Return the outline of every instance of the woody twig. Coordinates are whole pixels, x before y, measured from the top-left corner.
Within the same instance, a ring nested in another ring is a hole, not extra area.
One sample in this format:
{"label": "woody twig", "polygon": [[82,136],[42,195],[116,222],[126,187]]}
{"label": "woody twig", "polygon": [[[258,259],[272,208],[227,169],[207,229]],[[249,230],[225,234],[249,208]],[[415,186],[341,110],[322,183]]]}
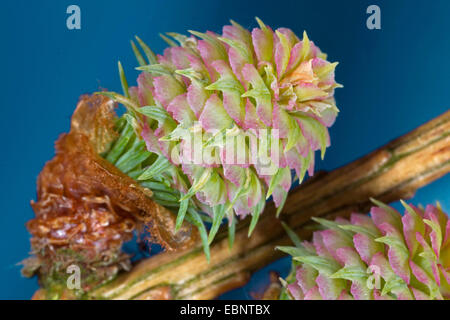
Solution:
{"label": "woody twig", "polygon": [[311,217],[328,217],[347,216],[353,212],[368,212],[371,197],[387,203],[412,197],[416,190],[447,174],[450,170],[450,111],[447,112],[394,141],[351,163],[328,173],[322,172],[292,191],[287,200],[280,218],[276,219],[274,206],[269,204],[250,238],[247,235],[249,221],[245,220],[238,224],[234,246],[229,250],[225,232],[220,234],[211,245],[211,263],[206,261],[200,244],[186,251],[161,253],[138,263],[130,272],[124,273],[109,283],[89,292],[89,298],[98,299],[212,299],[225,292],[243,285],[247,282],[252,272],[279,258],[282,254],[273,247],[290,243],[279,221],[283,220],[303,238],[307,238],[312,230],[306,227]]}

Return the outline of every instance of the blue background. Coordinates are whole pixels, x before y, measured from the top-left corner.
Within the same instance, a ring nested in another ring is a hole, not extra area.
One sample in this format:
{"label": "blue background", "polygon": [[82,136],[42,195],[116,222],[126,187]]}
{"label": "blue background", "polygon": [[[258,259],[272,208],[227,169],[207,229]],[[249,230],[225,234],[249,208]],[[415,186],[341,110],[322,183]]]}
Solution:
{"label": "blue background", "polygon": [[[120,90],[116,67],[118,59],[122,61],[130,82],[137,76],[133,69],[136,63],[128,41],[137,33],[159,54],[165,46],[157,33],[171,31],[185,33],[187,29],[220,31],[230,17],[249,29],[256,26],[255,15],[274,28],[289,27],[300,35],[306,29],[311,39],[330,55],[328,59],[341,62],[337,69],[337,80],[346,87],[337,91],[336,96],[341,113],[331,131],[332,145],[324,161],[317,163],[317,168],[331,170],[359,157],[446,111],[449,103],[450,45],[450,1],[302,1],[264,1],[105,1],[2,1],[0,13],[0,29],[3,46],[0,51],[1,71],[1,138],[0,235],[0,299],[29,299],[37,287],[36,281],[22,278],[17,263],[27,256],[29,248],[29,236],[23,224],[34,216],[28,201],[35,198],[35,180],[45,162],[54,156],[53,144],[60,133],[69,130],[69,121],[79,95],[96,91],[100,88]],[[223,295],[227,298],[249,298],[267,283],[269,270],[278,270],[285,276],[289,266],[289,259],[285,258],[258,272],[247,286]],[[449,175],[419,191],[413,203],[425,204],[440,200],[446,210],[450,210]],[[82,30],[69,31],[66,27],[66,7],[75,3],[81,7]],[[366,25],[366,7],[375,3],[381,7],[381,30],[367,30]]]}

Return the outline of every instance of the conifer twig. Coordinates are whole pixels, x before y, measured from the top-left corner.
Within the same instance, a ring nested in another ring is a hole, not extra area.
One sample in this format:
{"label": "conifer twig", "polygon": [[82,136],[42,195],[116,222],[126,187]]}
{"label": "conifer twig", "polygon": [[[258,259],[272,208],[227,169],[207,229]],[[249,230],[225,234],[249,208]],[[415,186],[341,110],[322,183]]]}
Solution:
{"label": "conifer twig", "polygon": [[249,239],[247,236],[249,221],[245,220],[237,225],[234,246],[230,251],[225,233],[219,234],[211,245],[211,262],[207,263],[200,244],[196,247],[182,252],[166,252],[141,261],[129,272],[123,274],[109,283],[90,292],[89,297],[95,299],[211,299],[227,291],[243,285],[247,282],[252,272],[279,258],[282,253],[273,249],[276,245],[288,245],[289,241],[281,225],[281,219],[302,238],[307,238],[313,231],[304,225],[312,218],[320,216],[330,218],[348,215],[353,212],[368,212],[371,197],[387,203],[400,199],[410,198],[418,188],[422,187],[444,175],[450,171],[450,111],[447,112],[414,130],[367,155],[349,164],[328,173],[322,172],[290,192],[279,220],[275,216],[276,209],[269,203]]}

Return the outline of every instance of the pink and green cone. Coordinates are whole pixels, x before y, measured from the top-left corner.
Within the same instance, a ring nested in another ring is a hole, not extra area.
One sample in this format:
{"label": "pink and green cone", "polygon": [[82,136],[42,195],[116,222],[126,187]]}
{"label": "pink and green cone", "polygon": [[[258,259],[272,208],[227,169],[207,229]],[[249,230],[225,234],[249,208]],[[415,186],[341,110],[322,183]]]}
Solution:
{"label": "pink and green cone", "polygon": [[370,299],[450,299],[450,220],[439,206],[428,205],[425,209],[402,203],[406,210],[403,216],[393,208],[374,200],[376,206],[372,208],[369,216],[356,213],[352,214],[349,220],[337,218],[334,222],[322,219],[314,219],[325,228],[314,233],[311,242],[301,241],[294,236],[295,247],[279,247],[279,249],[293,256],[293,270],[287,279],[282,298],[299,299],[326,299],[330,300],[345,299],[365,300]]}
{"label": "pink and green cone", "polygon": [[[259,26],[250,32],[234,22],[223,27],[222,36],[209,31],[205,33],[190,31],[191,36],[169,33],[163,37],[170,46],[160,55],[156,55],[137,37],[146,58],[132,41],[132,46],[142,71],[137,80],[137,86],[129,88],[120,65],[122,83],[125,94],[103,93],[127,107],[126,117],[136,133],[146,142],[147,150],[159,156],[157,165],[149,167],[150,172],[136,178],[143,182],[155,175],[155,166],[171,177],[171,187],[180,192],[180,221],[184,219],[187,206],[208,215],[213,222],[208,241],[212,240],[221,221],[227,217],[231,227],[237,217],[252,215],[251,232],[264,208],[266,199],[272,196],[280,212],[294,179],[302,180],[306,173],[313,174],[315,151],[320,150],[322,159],[330,142],[328,129],[334,122],[338,112],[334,98],[334,89],[341,86],[334,81],[334,71],[337,64],[328,62],[324,53],[304,33],[301,41],[290,29],[280,28],[274,31],[257,18]],[[233,144],[231,149],[226,145],[227,139],[244,142]]]}

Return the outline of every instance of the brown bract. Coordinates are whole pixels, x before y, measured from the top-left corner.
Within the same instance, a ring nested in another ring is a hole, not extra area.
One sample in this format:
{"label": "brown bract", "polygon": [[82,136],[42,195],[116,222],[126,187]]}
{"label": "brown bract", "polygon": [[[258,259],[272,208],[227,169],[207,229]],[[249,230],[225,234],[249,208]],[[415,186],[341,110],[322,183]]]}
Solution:
{"label": "brown bract", "polygon": [[117,135],[114,130],[115,114],[113,101],[97,94],[95,96],[82,96],[72,117],[70,133],[61,135],[55,145],[56,153],[55,157],[45,165],[37,180],[37,202],[31,201],[36,217],[27,223],[27,227],[32,235],[31,243],[34,256],[25,263],[24,273],[28,276],[37,272],[41,275],[48,275],[55,271],[66,271],[61,269],[73,263],[77,263],[82,267],[94,271],[96,278],[104,279],[127,267],[129,263],[128,256],[121,252],[123,242],[130,240],[135,229],[141,231],[145,227],[149,228],[152,239],[170,250],[186,248],[196,243],[198,237],[195,228],[188,224],[184,224],[178,233],[174,234],[175,217],[173,213],[151,200],[151,190],[142,187],[103,158],[99,154],[108,150]]}

